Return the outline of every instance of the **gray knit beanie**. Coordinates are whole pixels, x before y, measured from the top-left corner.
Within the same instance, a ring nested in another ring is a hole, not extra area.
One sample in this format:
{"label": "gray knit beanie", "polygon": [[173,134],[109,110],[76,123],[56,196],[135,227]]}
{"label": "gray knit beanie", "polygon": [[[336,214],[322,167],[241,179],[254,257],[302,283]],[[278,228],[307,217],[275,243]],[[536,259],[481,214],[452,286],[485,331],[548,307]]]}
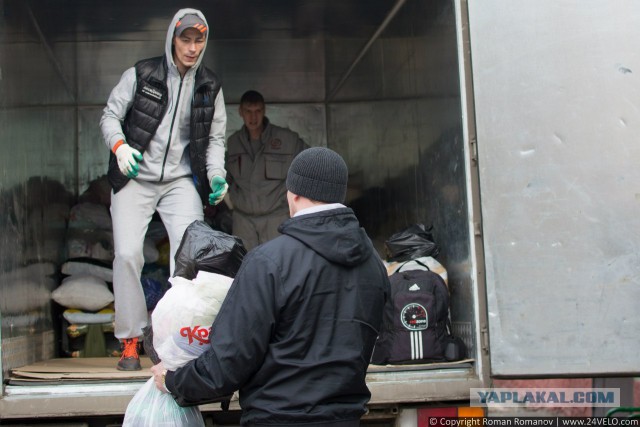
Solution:
{"label": "gray knit beanie", "polygon": [[286,189],[293,193],[313,200],[328,203],[344,203],[347,189],[348,173],[347,165],[341,156],[336,152],[324,147],[313,147],[304,150],[295,157],[288,171],[286,182]]}

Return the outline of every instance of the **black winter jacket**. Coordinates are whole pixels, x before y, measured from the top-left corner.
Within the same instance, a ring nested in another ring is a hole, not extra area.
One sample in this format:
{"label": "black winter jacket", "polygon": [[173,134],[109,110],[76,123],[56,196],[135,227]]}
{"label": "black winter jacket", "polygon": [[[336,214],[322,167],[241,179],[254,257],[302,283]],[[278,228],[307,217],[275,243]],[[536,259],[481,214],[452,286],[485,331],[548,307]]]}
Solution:
{"label": "black winter jacket", "polygon": [[381,325],[383,308],[389,293],[389,283],[385,268],[351,209],[341,208],[291,218],[283,223],[279,230],[283,235],[258,247],[247,254],[212,327],[211,349],[179,370],[166,374],[166,386],[180,402],[190,404],[209,399],[228,395],[239,389],[243,425],[304,425],[310,423],[333,425],[337,422],[356,423],[365,412],[370,396],[365,377],[376,338]]}

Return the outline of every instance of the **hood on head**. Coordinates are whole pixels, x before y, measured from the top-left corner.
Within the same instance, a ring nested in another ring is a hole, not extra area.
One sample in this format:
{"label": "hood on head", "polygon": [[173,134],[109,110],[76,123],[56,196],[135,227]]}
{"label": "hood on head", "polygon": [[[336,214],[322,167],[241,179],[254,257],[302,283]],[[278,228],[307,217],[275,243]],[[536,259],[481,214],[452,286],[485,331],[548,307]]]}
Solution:
{"label": "hood on head", "polygon": [[279,231],[300,241],[326,259],[345,266],[353,266],[364,262],[372,253],[370,240],[354,215],[352,210],[348,208],[344,208],[291,218],[280,225]]}
{"label": "hood on head", "polygon": [[203,13],[197,9],[187,8],[179,10],[174,16],[168,28],[165,46],[165,53],[168,64],[172,64],[175,66],[173,59],[173,54],[172,47],[175,28],[178,21],[188,14],[195,14],[203,20],[208,28],[207,35],[205,39],[205,45],[199,58],[198,59],[194,68],[198,68],[202,62],[208,41],[208,37],[211,33],[211,29]]}

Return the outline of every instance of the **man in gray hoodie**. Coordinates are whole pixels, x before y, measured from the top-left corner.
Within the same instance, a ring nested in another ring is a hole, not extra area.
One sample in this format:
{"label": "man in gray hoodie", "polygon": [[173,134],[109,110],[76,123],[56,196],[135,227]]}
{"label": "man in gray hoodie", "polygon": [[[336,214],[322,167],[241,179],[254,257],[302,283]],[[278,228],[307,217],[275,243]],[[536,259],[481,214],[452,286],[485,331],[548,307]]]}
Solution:
{"label": "man in gray hoodie", "polygon": [[203,207],[207,202],[213,205],[219,203],[227,192],[226,173],[224,166],[226,117],[223,94],[219,78],[202,64],[210,27],[201,11],[194,9],[181,9],[175,14],[168,28],[164,55],[140,61],[125,71],[111,93],[100,122],[104,141],[111,152],[107,177],[112,187],[111,206],[115,254],[113,265],[113,283],[115,299],[115,336],[123,342],[123,354],[116,367],[121,370],[139,370],[138,340],[149,321],[140,276],[144,264],[143,251],[144,238],[153,213],[158,212],[167,230],[170,242],[170,273],[174,271],[174,256],[187,226],[195,220],[203,220]]}

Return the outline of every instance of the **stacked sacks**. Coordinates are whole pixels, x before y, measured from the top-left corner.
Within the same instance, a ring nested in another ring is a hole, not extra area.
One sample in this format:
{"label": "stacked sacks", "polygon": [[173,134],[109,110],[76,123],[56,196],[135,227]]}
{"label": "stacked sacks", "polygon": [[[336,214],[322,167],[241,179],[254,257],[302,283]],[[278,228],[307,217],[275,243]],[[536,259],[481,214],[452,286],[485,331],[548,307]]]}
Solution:
{"label": "stacked sacks", "polygon": [[[0,310],[3,329],[2,333],[11,332],[3,336],[3,345],[6,338],[21,337],[46,341],[46,337],[52,330],[51,318],[53,305],[50,294],[59,284],[58,270],[63,260],[65,234],[71,201],[73,197],[60,182],[43,176],[34,176],[25,180],[17,179],[15,185],[9,185],[11,180],[4,180],[0,188],[0,280]],[[16,363],[28,364],[41,358],[53,357],[55,353],[55,346],[45,346],[41,351],[24,353],[24,357],[11,357],[3,362],[4,369],[12,369]],[[12,354],[13,347],[8,341],[4,354]],[[21,344],[14,342],[21,348]]]}
{"label": "stacked sacks", "polygon": [[101,357],[117,353],[120,345],[113,335],[114,312],[113,307],[114,297],[105,280],[88,274],[79,274],[63,278],[61,285],[53,291],[51,295],[53,300],[67,309],[63,312],[65,323],[65,333],[63,337],[63,351],[70,357]]}
{"label": "stacked sacks", "polygon": [[113,260],[113,238],[111,226],[111,219],[107,207],[101,204],[89,203],[79,203],[72,207],[70,212],[66,240],[67,257],[71,259],[83,258],[106,262]]}
{"label": "stacked sacks", "polygon": [[[114,256],[112,225],[109,209],[110,205],[110,188],[105,176],[91,182],[87,191],[80,196],[77,204],[70,209],[68,225],[66,231],[66,261],[62,264],[61,273],[66,276],[52,297],[63,309],[63,353],[73,357],[112,356],[120,357],[120,345],[113,335],[114,312],[112,286],[113,277],[112,264]],[[145,239],[143,252],[145,263],[141,279],[141,285],[144,291],[148,310],[151,311],[169,286],[168,279],[169,274],[168,251],[168,239],[165,228],[159,218],[154,218],[150,225]]]}
{"label": "stacked sacks", "polygon": [[100,357],[119,354],[119,342],[113,335],[114,308],[113,304],[114,298],[110,284],[112,280],[113,240],[109,207],[109,193],[100,187],[100,179],[91,183],[88,191],[81,196],[78,203],[71,207],[66,235],[66,261],[62,264],[61,273],[66,276],[60,285],[52,294],[52,299],[65,309],[62,314],[63,319],[62,350],[64,355],[74,357]]}
{"label": "stacked sacks", "polygon": [[114,297],[109,284],[112,280],[113,241],[110,215],[105,204],[82,201],[71,207],[66,235],[66,262],[62,265],[61,272],[66,276],[52,294],[52,299],[64,308],[63,321],[62,350],[65,356],[78,357],[100,357],[119,354],[119,344],[113,335],[114,309],[113,305]]}

